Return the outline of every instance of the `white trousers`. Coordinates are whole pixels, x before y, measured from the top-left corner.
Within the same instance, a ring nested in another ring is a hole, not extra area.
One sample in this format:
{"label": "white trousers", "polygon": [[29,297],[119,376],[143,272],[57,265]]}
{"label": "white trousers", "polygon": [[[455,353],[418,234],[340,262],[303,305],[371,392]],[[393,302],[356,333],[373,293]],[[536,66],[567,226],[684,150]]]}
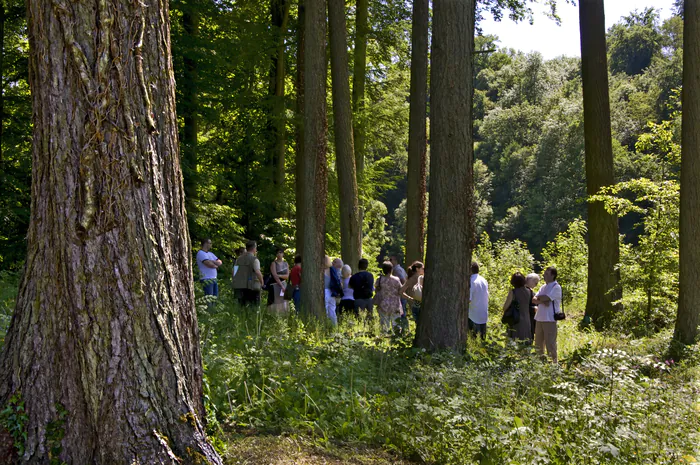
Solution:
{"label": "white trousers", "polygon": [[331,296],[331,291],[328,289],[324,289],[324,293],[326,313],[328,317],[334,325],[337,325],[336,305],[336,301],[335,297]]}

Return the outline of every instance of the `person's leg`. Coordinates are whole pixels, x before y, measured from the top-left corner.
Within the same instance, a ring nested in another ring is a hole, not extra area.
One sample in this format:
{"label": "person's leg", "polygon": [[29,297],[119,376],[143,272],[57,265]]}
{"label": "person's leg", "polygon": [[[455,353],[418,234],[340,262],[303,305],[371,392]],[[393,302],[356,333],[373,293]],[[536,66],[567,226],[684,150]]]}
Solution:
{"label": "person's leg", "polygon": [[218,282],[217,280],[213,280],[213,295],[218,298],[219,295]]}
{"label": "person's leg", "polygon": [[327,316],[335,326],[337,323],[336,308],[336,304],[335,297],[331,296],[331,291],[328,289],[324,289],[324,299],[326,312]]}
{"label": "person's leg", "polygon": [[548,322],[543,325],[544,327],[545,342],[548,354],[549,354],[555,364],[558,363],[557,344],[557,322]]}
{"label": "person's leg", "polygon": [[300,290],[299,288],[295,288],[293,292],[293,299],[295,310],[298,314],[300,310],[299,306],[300,300]]}
{"label": "person's leg", "polygon": [[213,288],[214,284],[214,280],[200,280],[201,286],[202,284],[204,294],[205,296],[212,295],[213,295],[214,290]]}
{"label": "person's leg", "polygon": [[535,342],[536,350],[539,355],[544,355],[544,348],[545,344],[544,339],[544,322],[537,322],[535,333]]}
{"label": "person's leg", "polygon": [[477,325],[477,331],[480,336],[482,340],[486,338],[487,324],[485,323],[483,324],[481,324]]}

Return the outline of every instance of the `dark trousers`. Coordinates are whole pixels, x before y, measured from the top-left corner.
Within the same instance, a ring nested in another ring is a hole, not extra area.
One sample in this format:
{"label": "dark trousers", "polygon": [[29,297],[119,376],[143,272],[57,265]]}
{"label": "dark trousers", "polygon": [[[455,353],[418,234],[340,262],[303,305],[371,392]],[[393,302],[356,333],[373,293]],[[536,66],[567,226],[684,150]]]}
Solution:
{"label": "dark trousers", "polygon": [[471,333],[476,337],[477,335],[483,339],[486,335],[486,328],[487,324],[486,323],[482,324],[478,324],[474,323],[470,318],[468,321],[468,328],[470,332]]}
{"label": "dark trousers", "polygon": [[260,297],[261,291],[256,290],[244,289],[234,289],[234,294],[240,306],[260,305],[261,298]]}
{"label": "dark trousers", "polygon": [[354,306],[355,312],[359,315],[359,310],[366,310],[368,319],[373,318],[373,298],[367,299],[354,299]]}

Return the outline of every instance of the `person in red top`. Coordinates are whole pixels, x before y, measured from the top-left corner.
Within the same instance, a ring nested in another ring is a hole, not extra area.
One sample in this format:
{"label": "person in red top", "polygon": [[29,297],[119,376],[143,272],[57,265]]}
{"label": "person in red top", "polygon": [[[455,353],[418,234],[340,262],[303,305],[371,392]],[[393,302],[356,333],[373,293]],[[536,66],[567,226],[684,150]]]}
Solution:
{"label": "person in red top", "polygon": [[297,312],[299,311],[300,293],[301,278],[301,263],[302,261],[301,256],[297,255],[294,260],[294,265],[291,270],[289,280],[290,284],[294,287],[293,293],[293,297],[294,307]]}

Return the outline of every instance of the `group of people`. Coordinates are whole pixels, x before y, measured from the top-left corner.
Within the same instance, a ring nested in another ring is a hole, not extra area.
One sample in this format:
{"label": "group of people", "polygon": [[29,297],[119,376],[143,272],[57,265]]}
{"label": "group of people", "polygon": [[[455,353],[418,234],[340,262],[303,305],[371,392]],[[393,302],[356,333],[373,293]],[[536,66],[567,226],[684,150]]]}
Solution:
{"label": "group of people", "polygon": [[[326,314],[334,325],[338,323],[338,318],[351,313],[359,317],[361,311],[366,312],[367,318],[372,319],[375,307],[383,330],[390,330],[406,321],[409,313],[417,324],[419,320],[423,294],[424,264],[416,260],[406,271],[400,265],[396,255],[381,264],[381,275],[375,280],[374,275],[368,271],[369,263],[367,259],[359,260],[356,273],[340,259],[325,256],[324,283],[324,298]],[[519,320],[508,328],[508,337],[531,344],[534,340],[538,353],[543,354],[545,349],[555,363],[557,362],[557,320],[554,314],[561,312],[562,289],[556,280],[558,271],[552,266],[544,271],[545,284],[535,291],[540,279],[536,273],[525,275],[517,271],[510,279],[511,288],[504,304],[504,312],[511,308],[515,299],[522,315]],[[289,301],[293,301],[295,310],[300,307],[300,288],[302,284],[302,259],[297,255],[291,268],[285,259],[283,248],[277,248],[275,260],[270,264],[268,277],[264,278],[257,255],[257,243],[251,241],[235,252],[237,256],[232,271],[232,285],[235,297],[242,306],[260,304],[262,292],[267,291],[267,307],[278,314],[289,311]],[[486,336],[489,313],[489,297],[488,282],[479,273],[479,266],[475,261],[471,266],[468,327],[472,334],[482,338]],[[205,239],[196,255],[204,294],[218,296],[217,270],[223,263],[211,251],[211,239]]]}
{"label": "group of people", "polygon": [[[548,267],[544,272],[545,284],[535,291],[540,279],[539,275],[532,273],[526,276],[519,272],[514,273],[510,279],[511,288],[506,298],[503,308],[504,313],[511,309],[514,300],[517,302],[520,314],[517,322],[508,327],[508,335],[511,339],[521,341],[530,344],[534,341],[538,354],[544,354],[545,347],[553,362],[557,363],[557,315],[562,313],[562,287],[557,281],[557,271],[555,267]],[[478,263],[471,263],[469,317],[468,323],[469,329],[472,333],[481,337],[485,337],[488,318],[489,294],[487,281],[479,273],[480,269]]]}

